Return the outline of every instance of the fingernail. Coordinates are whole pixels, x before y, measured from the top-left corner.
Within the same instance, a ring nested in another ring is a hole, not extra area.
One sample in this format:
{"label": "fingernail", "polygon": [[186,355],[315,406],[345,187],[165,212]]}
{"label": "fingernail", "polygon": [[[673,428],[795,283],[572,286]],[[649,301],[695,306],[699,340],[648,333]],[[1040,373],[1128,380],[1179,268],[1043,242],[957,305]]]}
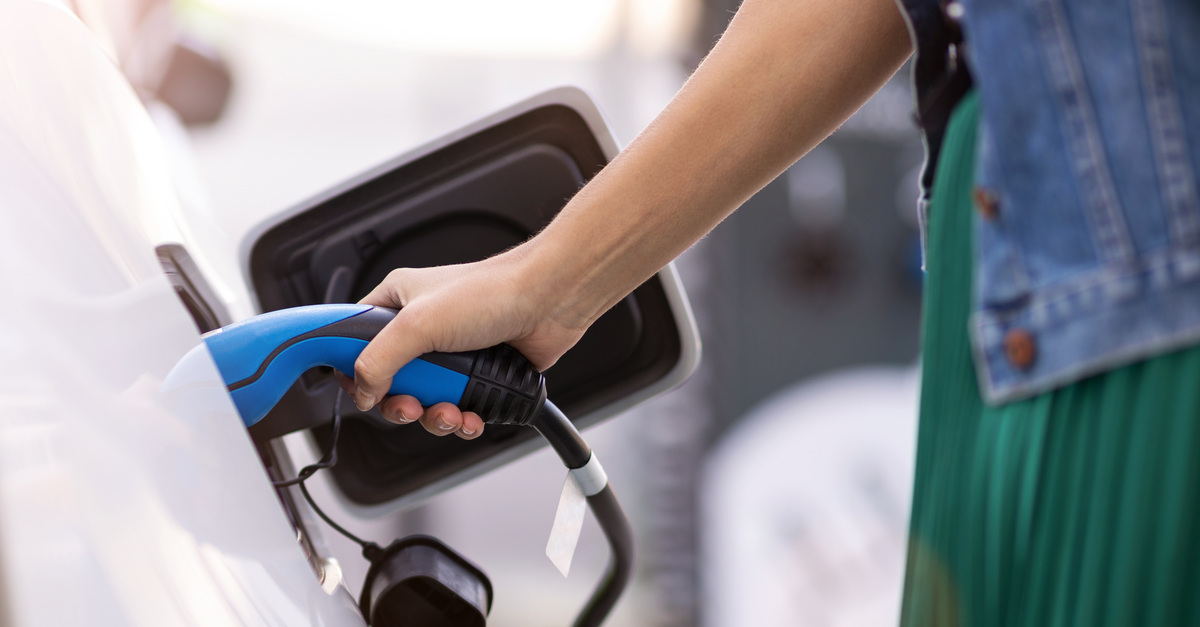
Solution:
{"label": "fingernail", "polygon": [[412,419],[408,417],[402,412],[398,412],[397,415],[396,421],[402,424],[406,424],[412,422]]}
{"label": "fingernail", "polygon": [[454,429],[455,425],[444,422],[438,422],[438,429],[444,431],[450,431]]}
{"label": "fingernail", "polygon": [[466,435],[473,435],[476,431],[467,427],[465,425],[462,429],[462,433]]}
{"label": "fingernail", "polygon": [[368,411],[373,405],[373,399],[365,390],[360,387],[356,392],[355,397],[355,404],[360,411]]}

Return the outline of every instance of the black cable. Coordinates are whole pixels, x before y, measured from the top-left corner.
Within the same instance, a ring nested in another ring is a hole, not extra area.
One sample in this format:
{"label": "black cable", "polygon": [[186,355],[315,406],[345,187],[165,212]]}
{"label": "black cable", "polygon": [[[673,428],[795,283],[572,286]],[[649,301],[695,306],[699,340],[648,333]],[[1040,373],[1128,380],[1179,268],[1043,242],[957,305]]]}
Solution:
{"label": "black cable", "polygon": [[298,484],[301,492],[306,500],[322,520],[336,531],[361,546],[366,551],[369,546],[379,546],[372,542],[363,540],[339,525],[324,513],[311,496],[307,489],[306,483],[302,482]]}
{"label": "black cable", "polygon": [[[587,497],[589,507],[595,516],[610,545],[612,556],[605,574],[592,596],[576,619],[574,627],[596,627],[602,623],[614,606],[631,579],[635,555],[635,549],[632,528],[610,485],[606,485],[599,493]],[[590,448],[563,412],[547,400],[544,406],[532,425],[550,444],[569,469],[577,469],[587,464],[592,455]]]}
{"label": "black cable", "polygon": [[278,488],[300,485],[319,470],[335,466],[338,460],[337,453],[337,445],[341,427],[342,418],[340,409],[344,394],[344,390],[339,386],[335,399],[333,411],[332,442],[329,450],[315,463],[304,467],[297,473],[297,477],[289,480],[272,481],[273,485]]}
{"label": "black cable", "polygon": [[602,491],[595,495],[587,497],[588,504],[609,543],[613,556],[603,579],[574,623],[575,627],[594,627],[600,624],[613,608],[632,577],[632,569],[635,558],[635,548],[632,528],[611,486],[606,486]]}
{"label": "black cable", "polygon": [[589,446],[565,414],[551,402],[547,400],[538,416],[533,421],[531,425],[549,444],[558,455],[568,469],[574,470],[585,466],[591,458],[592,452]]}
{"label": "black cable", "polygon": [[297,477],[287,480],[273,481],[273,485],[278,488],[298,486],[306,501],[323,521],[336,531],[361,546],[366,554],[372,547],[379,548],[377,544],[361,539],[338,524],[325,514],[309,493],[305,482],[319,470],[335,466],[338,460],[337,447],[342,420],[340,407],[345,393],[339,386],[334,405],[331,444],[330,449],[315,463],[304,467],[297,473]]}
{"label": "black cable", "polygon": [[[635,557],[635,547],[631,525],[610,485],[606,485],[599,493],[586,497],[589,507],[596,518],[611,548],[612,556],[605,574],[590,599],[574,622],[575,627],[598,627],[611,611],[630,581]],[[283,488],[298,485],[304,498],[323,521],[336,531],[362,547],[364,557],[374,564],[384,551],[378,544],[361,539],[338,524],[325,514],[309,493],[305,482],[319,470],[333,467],[337,462],[337,446],[341,425],[341,403],[344,392],[339,388],[334,404],[331,447],[316,463],[303,467],[294,479],[272,482],[276,487]],[[567,467],[572,470],[584,467],[591,460],[592,452],[572,423],[553,403],[546,401],[532,425],[552,447]]]}

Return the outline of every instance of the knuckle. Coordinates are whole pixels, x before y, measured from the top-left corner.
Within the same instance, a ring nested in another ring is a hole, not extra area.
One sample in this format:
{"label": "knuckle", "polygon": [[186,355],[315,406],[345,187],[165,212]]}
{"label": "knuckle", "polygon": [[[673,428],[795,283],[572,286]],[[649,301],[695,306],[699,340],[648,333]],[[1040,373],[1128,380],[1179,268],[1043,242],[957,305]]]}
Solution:
{"label": "knuckle", "polygon": [[407,287],[411,281],[412,277],[410,268],[396,268],[389,272],[384,282],[393,300],[398,304],[402,306],[407,306],[409,299],[409,295]]}
{"label": "knuckle", "polygon": [[378,365],[373,352],[369,350],[364,350],[356,360],[354,365],[355,377],[362,383],[369,383],[376,376],[378,369]]}

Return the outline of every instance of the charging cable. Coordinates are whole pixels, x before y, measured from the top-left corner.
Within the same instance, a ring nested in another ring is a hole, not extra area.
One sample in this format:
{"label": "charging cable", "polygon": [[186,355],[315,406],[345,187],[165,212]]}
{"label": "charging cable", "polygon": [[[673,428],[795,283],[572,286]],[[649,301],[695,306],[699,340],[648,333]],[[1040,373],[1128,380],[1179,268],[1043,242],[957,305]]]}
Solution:
{"label": "charging cable", "polygon": [[[574,622],[574,627],[595,627],[600,625],[610,612],[630,581],[635,554],[632,528],[597,458],[569,419],[552,402],[547,401],[530,425],[538,431],[560,458],[571,474],[568,479],[577,483],[609,543],[612,556],[605,573],[592,596]],[[298,486],[304,498],[320,518],[333,529],[361,547],[364,558],[373,564],[384,554],[384,547],[358,537],[334,521],[320,508],[307,489],[306,481],[320,470],[334,467],[338,460],[337,446],[342,422],[341,409],[344,391],[339,387],[334,405],[330,448],[317,462],[303,467],[293,479],[272,482],[277,489]]]}

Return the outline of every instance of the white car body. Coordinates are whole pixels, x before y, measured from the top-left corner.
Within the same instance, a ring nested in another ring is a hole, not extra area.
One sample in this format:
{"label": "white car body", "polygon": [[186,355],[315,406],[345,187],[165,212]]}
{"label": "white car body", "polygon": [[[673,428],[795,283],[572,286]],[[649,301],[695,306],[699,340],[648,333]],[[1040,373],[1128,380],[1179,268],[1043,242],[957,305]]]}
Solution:
{"label": "white car body", "polygon": [[7,625],[362,625],[355,603],[343,587],[321,585],[305,557],[212,362],[193,371],[186,405],[160,391],[160,383],[182,355],[201,341],[196,328],[159,266],[154,247],[164,241],[189,241],[162,141],[135,92],[76,17],[59,5],[37,1],[10,1],[0,4],[0,258],[0,355],[4,355],[0,402],[0,623]]}
{"label": "white car body", "polygon": [[[304,538],[313,551],[306,553],[211,360],[192,361],[187,372],[172,371],[184,355],[202,342],[197,327],[156,258],[157,245],[182,244],[235,320],[257,311],[234,247],[214,236],[211,219],[190,202],[160,131],[119,68],[75,15],[54,0],[5,0],[0,3],[0,325],[0,583],[0,624],[21,627],[75,625],[364,625],[357,606],[319,537]],[[588,415],[593,420],[612,415],[680,383],[694,370],[700,354],[694,323],[672,267],[660,273],[681,333],[682,353],[669,375]],[[518,107],[555,100],[580,109],[609,159],[618,151],[596,109],[576,89],[545,94]],[[489,123],[490,118],[412,153],[430,150]],[[427,496],[462,481],[455,477],[430,486],[412,498]],[[488,469],[531,448],[527,446],[481,466]],[[395,511],[399,501],[366,512]]]}

